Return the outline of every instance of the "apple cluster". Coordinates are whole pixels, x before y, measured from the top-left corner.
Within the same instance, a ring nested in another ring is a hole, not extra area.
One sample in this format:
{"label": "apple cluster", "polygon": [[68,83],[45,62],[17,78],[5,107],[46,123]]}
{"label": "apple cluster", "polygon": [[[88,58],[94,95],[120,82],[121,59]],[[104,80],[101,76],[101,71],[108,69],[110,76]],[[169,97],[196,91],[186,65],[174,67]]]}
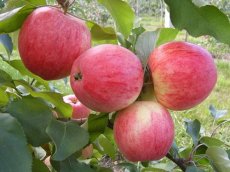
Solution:
{"label": "apple cluster", "polygon": [[[174,125],[168,109],[173,110],[184,110],[192,108],[202,102],[211,92],[215,85],[217,78],[217,70],[211,54],[200,46],[185,42],[170,42],[160,46],[153,50],[148,59],[148,66],[151,78],[150,91],[144,94],[151,99],[140,96],[144,92],[143,88],[144,82],[144,70],[140,60],[133,52],[119,45],[105,44],[91,47],[91,41],[90,32],[83,21],[68,14],[64,14],[61,10],[53,7],[41,7],[32,12],[23,24],[19,36],[19,52],[22,60],[25,65],[30,71],[46,80],[50,80],[59,79],[70,75],[70,82],[74,95],[70,95],[63,97],[64,101],[72,106],[73,110],[72,118],[79,120],[86,119],[89,115],[91,111],[104,112],[118,112],[114,124],[114,139],[119,149],[126,159],[134,162],[139,161],[159,160],[167,154],[173,142],[174,136]],[[143,150],[148,148],[148,152]]]}

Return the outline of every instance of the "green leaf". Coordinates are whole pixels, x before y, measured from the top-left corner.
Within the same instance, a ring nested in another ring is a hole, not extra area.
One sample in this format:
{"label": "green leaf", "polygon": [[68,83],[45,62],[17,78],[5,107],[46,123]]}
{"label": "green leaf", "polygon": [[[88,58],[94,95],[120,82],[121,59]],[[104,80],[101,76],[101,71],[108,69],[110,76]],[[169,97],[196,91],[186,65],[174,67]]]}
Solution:
{"label": "green leaf", "polygon": [[192,137],[193,143],[195,147],[198,143],[200,135],[200,130],[201,126],[200,122],[196,119],[192,121],[189,120],[185,121],[186,132]]}
{"label": "green leaf", "polygon": [[109,168],[102,167],[98,167],[97,171],[95,172],[113,172],[115,171]]}
{"label": "green leaf", "polygon": [[10,87],[14,87],[13,81],[10,75],[4,71],[0,69],[0,86],[1,86],[5,85]]}
{"label": "green leaf", "polygon": [[0,14],[0,33],[9,33],[17,30],[20,28],[24,21],[31,12],[38,6],[46,5],[46,0],[19,0],[21,1],[15,0],[10,0],[9,2],[8,0],[4,9],[5,13]]}
{"label": "green leaf", "polygon": [[185,172],[203,172],[205,171],[195,166],[189,166],[187,167]]}
{"label": "green leaf", "polygon": [[32,158],[27,146],[26,138],[22,128],[16,119],[11,116],[7,114],[0,113],[0,165],[0,171],[3,172],[31,172],[32,160]]}
{"label": "green leaf", "polygon": [[12,52],[13,50],[13,45],[11,37],[7,34],[0,34],[0,42],[5,48],[8,55],[9,57]]}
{"label": "green leaf", "polygon": [[102,27],[99,25],[95,23],[91,22],[87,22],[87,24],[90,28],[90,29],[92,40],[96,41],[109,40],[113,40],[113,41],[117,39],[116,33],[115,32],[113,28],[111,27]]}
{"label": "green leaf", "polygon": [[157,40],[156,46],[162,45],[163,44],[174,40],[178,34],[179,32],[179,30],[171,28],[160,28],[162,29],[158,29],[160,33],[159,32],[159,36]]}
{"label": "green leaf", "polygon": [[74,156],[70,156],[70,157],[63,161],[53,161],[52,163],[52,167],[53,165],[55,169],[59,172],[95,172],[95,170],[91,169],[90,166],[84,163],[80,163],[79,160],[78,162]]}
{"label": "green leaf", "polygon": [[29,5],[25,5],[25,6],[20,7],[4,13],[2,14],[0,14],[0,34],[3,33],[9,33],[15,31],[20,28],[26,18],[26,17],[36,8]]}
{"label": "green leaf", "polygon": [[135,46],[135,50],[137,55],[140,59],[144,68],[147,66],[148,59],[151,53],[154,49],[155,48],[157,39],[158,39],[160,29],[155,31],[147,31],[141,34],[138,38]]}
{"label": "green leaf", "polygon": [[174,158],[179,158],[179,149],[175,141],[175,139],[171,147],[169,152],[173,157]]}
{"label": "green leaf", "polygon": [[19,0],[21,1],[17,0],[9,0],[11,1],[4,0],[6,1],[5,8],[1,9],[4,11],[9,11],[18,7],[21,7],[25,5],[30,5],[34,7],[44,5],[46,5],[46,0]]}
{"label": "green leaf", "polygon": [[46,165],[41,161],[35,158],[33,160],[32,172],[50,172],[50,171]]}
{"label": "green leaf", "polygon": [[19,121],[23,128],[28,139],[28,142],[34,146],[39,146],[50,141],[50,139],[46,133],[45,130],[52,118],[52,112],[45,102],[42,100],[38,98],[28,97],[22,97],[24,98],[20,99],[14,101],[9,104],[7,108],[7,112],[11,114],[13,116]]}
{"label": "green leaf", "polygon": [[209,147],[206,152],[206,154],[208,157],[214,169],[219,172],[225,172],[230,171],[230,160],[226,151],[223,149],[219,147]]}
{"label": "green leaf", "polygon": [[225,151],[227,152],[229,158],[230,160],[230,150]]}
{"label": "green leaf", "polygon": [[63,95],[59,93],[53,92],[43,92],[34,90],[31,86],[27,83],[23,81],[14,81],[14,82],[17,86],[20,85],[26,88],[27,90],[31,95],[31,96],[36,97],[42,98],[47,101],[51,103],[55,106],[55,110],[57,110],[59,114],[65,117],[70,117],[72,114],[72,107],[68,104],[63,101]]}
{"label": "green leaf", "polygon": [[154,172],[164,172],[173,171],[173,170],[177,165],[171,161],[169,161],[165,163],[161,162],[160,162],[153,164],[151,164],[151,167],[143,169],[143,171],[141,172],[151,172],[149,171]]}
{"label": "green leaf", "polygon": [[210,105],[209,108],[209,110],[211,114],[214,119],[218,119],[224,117],[226,114],[227,116],[228,111],[226,110],[218,110],[212,105]]}
{"label": "green leaf", "polygon": [[0,8],[3,8],[5,5],[4,1],[1,0],[0,3]]}
{"label": "green leaf", "polygon": [[43,85],[47,88],[49,88],[49,86],[48,81],[43,80],[43,79],[36,75],[30,72],[24,65],[21,60],[9,60],[11,61],[5,60],[5,62],[6,62],[11,66],[17,70],[24,76],[25,76],[25,75],[37,80],[39,83]]}
{"label": "green leaf", "polygon": [[0,98],[1,96],[0,101],[0,106],[4,106],[8,103],[9,99],[5,91],[5,89],[1,88],[0,89]]}
{"label": "green leaf", "polygon": [[215,146],[223,146],[224,144],[225,143],[220,140],[212,137],[210,137],[204,136],[206,137],[202,137],[200,140],[200,142],[208,146],[208,147]]}
{"label": "green leaf", "polygon": [[179,31],[175,29],[167,28],[160,28],[162,29],[158,29],[155,31],[147,31],[141,34],[138,38],[135,46],[135,50],[137,55],[141,60],[143,67],[145,68],[147,64],[149,56],[155,48],[155,47],[165,43],[171,41],[175,39]]}
{"label": "green leaf", "polygon": [[104,133],[107,126],[108,122],[109,115],[104,113],[102,113],[98,115],[92,114],[90,115],[88,119],[88,131],[90,135],[90,141],[93,142],[99,135]]}
{"label": "green leaf", "polygon": [[98,0],[98,2],[104,6],[110,13],[115,21],[117,29],[117,31],[123,34],[126,39],[129,35],[133,27],[135,16],[135,15],[131,7],[125,2],[121,0]]}
{"label": "green leaf", "polygon": [[115,159],[116,154],[116,150],[115,147],[110,140],[108,140],[105,136],[101,134],[98,138],[98,142],[100,146],[99,145],[100,149],[100,152],[101,150],[102,154],[106,154],[112,158],[113,159]]}
{"label": "green leaf", "polygon": [[116,166],[120,167],[122,171],[137,172],[139,171],[136,165],[131,163],[125,162],[124,163],[120,163],[116,165]]}
{"label": "green leaf", "polygon": [[191,0],[182,0],[184,1],[178,0],[165,0],[166,4],[169,6],[170,10],[170,14],[171,20],[174,26],[179,29],[182,30],[182,29],[186,29],[190,35],[196,37],[204,35],[209,35],[214,37],[218,40],[222,42],[230,45],[230,23],[227,16],[216,7],[214,6],[209,5],[200,7],[195,6],[192,2]]}
{"label": "green leaf", "polygon": [[58,121],[56,120],[52,120],[49,125],[46,131],[54,143],[56,148],[56,150],[52,157],[52,159],[57,161],[61,161],[65,159],[74,153],[80,150],[86,145],[88,144],[89,140],[89,136],[86,130],[85,130],[79,126],[77,122],[73,121],[65,122]]}
{"label": "green leaf", "polygon": [[148,168],[144,168],[140,171],[143,172],[168,172],[165,170],[152,167],[146,167]]}

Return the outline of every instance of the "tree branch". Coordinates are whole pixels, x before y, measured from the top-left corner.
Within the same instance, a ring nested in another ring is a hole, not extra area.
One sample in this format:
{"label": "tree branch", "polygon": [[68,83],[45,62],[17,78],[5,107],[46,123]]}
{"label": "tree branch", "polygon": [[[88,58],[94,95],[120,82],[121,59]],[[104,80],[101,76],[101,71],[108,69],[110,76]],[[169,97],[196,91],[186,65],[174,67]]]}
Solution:
{"label": "tree branch", "polygon": [[169,153],[165,156],[176,164],[179,166],[177,167],[180,167],[183,172],[185,172],[186,168],[186,165],[184,163],[184,159],[180,158],[178,158],[174,159]]}

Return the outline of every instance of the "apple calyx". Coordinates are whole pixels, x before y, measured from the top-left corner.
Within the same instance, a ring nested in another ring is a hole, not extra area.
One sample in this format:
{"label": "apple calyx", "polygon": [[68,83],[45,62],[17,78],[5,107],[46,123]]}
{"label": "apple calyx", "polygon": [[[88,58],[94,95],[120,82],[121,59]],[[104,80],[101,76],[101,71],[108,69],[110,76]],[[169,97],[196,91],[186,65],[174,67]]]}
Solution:
{"label": "apple calyx", "polygon": [[79,71],[79,73],[77,73],[74,75],[74,79],[77,81],[82,80],[82,75]]}

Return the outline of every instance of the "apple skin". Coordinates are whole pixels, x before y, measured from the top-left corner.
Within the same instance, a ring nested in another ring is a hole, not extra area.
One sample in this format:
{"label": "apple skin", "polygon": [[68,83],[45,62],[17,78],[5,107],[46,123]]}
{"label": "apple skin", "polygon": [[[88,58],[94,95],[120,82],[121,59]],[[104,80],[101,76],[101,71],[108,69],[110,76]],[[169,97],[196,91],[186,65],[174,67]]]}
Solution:
{"label": "apple skin", "polygon": [[104,44],[89,49],[78,58],[73,64],[70,76],[70,83],[73,91],[80,101],[81,102],[92,110],[100,112],[111,112],[119,110],[126,107],[131,104],[136,100],[140,93],[141,89],[143,85],[143,78],[144,74],[141,63],[137,56],[127,49],[117,45]]}
{"label": "apple skin", "polygon": [[87,119],[90,114],[91,110],[80,102],[76,97],[77,96],[70,94],[72,95],[67,95],[63,97],[63,101],[66,103],[70,104],[71,105],[73,110],[72,113],[72,119],[78,120],[82,120]]}
{"label": "apple skin", "polygon": [[171,42],[160,46],[153,51],[150,56],[148,64],[150,68],[154,85],[154,90],[156,98],[161,104],[169,109],[174,110],[184,110],[189,109],[197,105],[203,101],[210,94],[214,87],[216,83],[217,79],[217,71],[212,55],[208,51],[197,45],[185,42]]}
{"label": "apple skin", "polygon": [[32,12],[27,18],[23,24],[19,34],[18,43],[19,52],[22,60],[24,64],[28,70],[46,80],[53,80],[62,78],[68,76],[70,73],[71,67],[75,59],[82,53],[86,50],[91,47],[91,38],[90,33],[84,21],[67,14],[66,15],[60,10],[54,7],[40,7]]}
{"label": "apple skin", "polygon": [[124,109],[119,112],[118,113],[115,119],[114,126],[114,138],[117,145],[120,151],[124,156],[128,160],[133,162],[142,161],[147,161],[158,160],[164,157],[168,152],[173,142],[174,136],[174,124],[172,119],[168,111],[162,106],[156,102],[152,101],[136,101],[136,102]]}

